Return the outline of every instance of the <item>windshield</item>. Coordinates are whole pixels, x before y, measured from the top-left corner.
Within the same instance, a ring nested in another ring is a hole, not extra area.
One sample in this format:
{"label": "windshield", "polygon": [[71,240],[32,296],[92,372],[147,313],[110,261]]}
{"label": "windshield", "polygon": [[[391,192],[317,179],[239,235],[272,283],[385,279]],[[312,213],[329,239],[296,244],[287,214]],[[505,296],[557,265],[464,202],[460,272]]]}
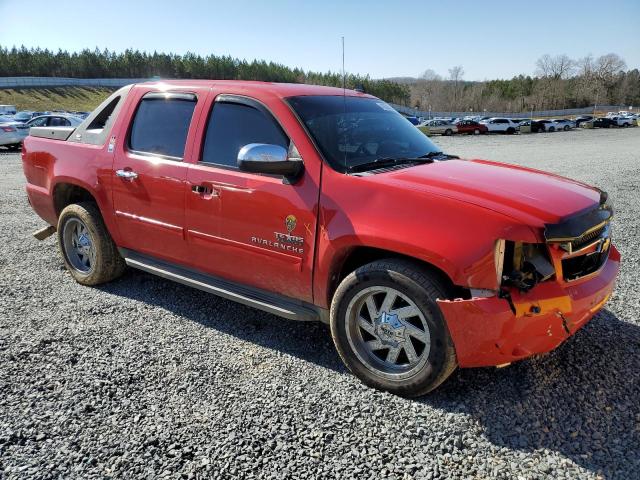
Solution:
{"label": "windshield", "polygon": [[382,158],[417,158],[433,152],[441,151],[425,135],[390,106],[379,99],[371,98],[332,96],[301,96],[287,98],[288,102],[303,122],[326,159],[334,169],[343,172],[351,171],[354,166],[370,162]]}
{"label": "windshield", "polygon": [[27,113],[17,113],[14,117],[15,120],[24,121],[24,120],[28,120],[31,118],[31,114]]}

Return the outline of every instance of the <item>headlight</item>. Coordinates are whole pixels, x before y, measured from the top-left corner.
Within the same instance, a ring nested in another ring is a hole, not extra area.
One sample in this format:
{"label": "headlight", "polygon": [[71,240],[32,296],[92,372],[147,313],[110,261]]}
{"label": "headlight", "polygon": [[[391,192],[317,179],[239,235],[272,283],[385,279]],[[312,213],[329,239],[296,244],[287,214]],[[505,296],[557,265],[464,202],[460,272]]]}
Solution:
{"label": "headlight", "polygon": [[496,245],[495,257],[499,256],[501,242],[503,242],[503,249],[502,262],[496,261],[496,265],[497,271],[500,275],[499,280],[499,285],[515,287],[523,291],[527,291],[531,289],[540,282],[547,280],[555,274],[555,270],[549,256],[546,244],[540,243],[529,243],[499,240]]}

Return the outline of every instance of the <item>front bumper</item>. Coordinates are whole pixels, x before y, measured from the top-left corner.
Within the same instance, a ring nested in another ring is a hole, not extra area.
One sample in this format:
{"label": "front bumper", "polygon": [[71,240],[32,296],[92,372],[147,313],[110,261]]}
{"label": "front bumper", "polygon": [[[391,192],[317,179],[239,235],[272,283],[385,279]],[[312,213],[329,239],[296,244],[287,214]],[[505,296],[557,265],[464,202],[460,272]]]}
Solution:
{"label": "front bumper", "polygon": [[455,346],[459,366],[464,367],[494,366],[504,364],[553,350],[584,325],[601,309],[612,294],[620,262],[620,253],[612,245],[608,259],[596,275],[569,283],[552,281],[541,283],[527,293],[513,292],[511,305],[507,299],[497,297],[477,298],[466,300],[437,300],[445,318]]}

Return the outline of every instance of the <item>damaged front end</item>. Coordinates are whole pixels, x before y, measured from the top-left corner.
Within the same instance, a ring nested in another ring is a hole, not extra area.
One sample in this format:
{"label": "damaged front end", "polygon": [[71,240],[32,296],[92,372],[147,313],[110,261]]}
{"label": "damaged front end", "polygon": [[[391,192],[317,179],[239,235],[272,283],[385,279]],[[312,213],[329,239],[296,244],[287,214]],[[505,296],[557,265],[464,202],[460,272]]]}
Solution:
{"label": "damaged front end", "polygon": [[497,288],[494,292],[483,290],[480,294],[472,289],[470,299],[437,300],[446,319],[455,344],[460,367],[499,365],[554,349],[589,320],[607,301],[612,292],[619,267],[620,255],[610,241],[610,223],[613,211],[603,191],[599,207],[574,216],[560,223],[546,225],[543,234],[545,243],[529,243],[507,240],[497,240],[494,252]]}

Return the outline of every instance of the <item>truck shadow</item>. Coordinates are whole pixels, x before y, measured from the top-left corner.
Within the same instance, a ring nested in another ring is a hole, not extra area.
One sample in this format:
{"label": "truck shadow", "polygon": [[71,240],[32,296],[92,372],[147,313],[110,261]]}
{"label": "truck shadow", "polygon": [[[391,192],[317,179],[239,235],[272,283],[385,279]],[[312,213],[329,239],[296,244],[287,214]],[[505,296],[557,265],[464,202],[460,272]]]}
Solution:
{"label": "truck shadow", "polygon": [[[563,346],[545,356],[519,362],[505,369],[492,368],[459,370],[434,393],[420,399],[399,401],[414,402],[442,411],[469,416],[480,425],[486,438],[495,446],[528,452],[544,449],[558,453],[593,472],[608,477],[633,478],[640,468],[640,383],[637,376],[640,369],[640,327],[620,320],[608,310],[604,310]],[[319,323],[289,321],[141,272],[130,270],[121,280],[99,287],[103,291],[155,305],[199,324],[273,350],[288,354],[342,374],[346,371],[333,347],[328,328]],[[622,458],[626,456],[627,464],[612,464],[612,458]]]}
{"label": "truck shadow", "polygon": [[[459,370],[435,393],[418,401],[447,412],[466,414],[481,425],[486,438],[496,446],[528,452],[544,449],[560,453],[582,467],[607,478],[637,478],[640,467],[640,383],[637,376],[640,369],[640,327],[620,320],[610,311],[604,310],[572,338],[549,355],[516,363],[505,369],[494,368]],[[613,464],[613,458],[626,458],[626,462]]]}

